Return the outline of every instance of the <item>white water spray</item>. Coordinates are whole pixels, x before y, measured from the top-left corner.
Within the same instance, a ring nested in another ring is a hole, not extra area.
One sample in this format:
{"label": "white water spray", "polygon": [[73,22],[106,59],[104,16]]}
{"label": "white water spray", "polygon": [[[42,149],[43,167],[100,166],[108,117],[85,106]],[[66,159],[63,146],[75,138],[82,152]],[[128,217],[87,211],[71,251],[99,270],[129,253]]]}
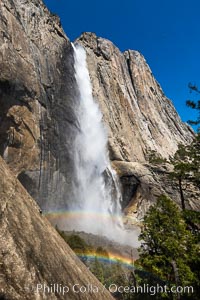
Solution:
{"label": "white water spray", "polygon": [[56,224],[63,230],[69,230],[84,231],[88,233],[105,236],[120,243],[134,246],[138,246],[138,232],[128,231],[123,226],[121,210],[121,194],[120,187],[117,176],[110,164],[108,156],[107,143],[107,135],[102,120],[102,115],[99,108],[92,95],[92,87],[87,66],[85,49],[82,47],[72,45],[74,50],[74,61],[75,75],[79,91],[79,98],[74,107],[77,123],[77,129],[71,148],[72,152],[73,170],[71,181],[73,191],[68,193],[68,198],[66,198],[66,207],[59,211],[58,205],[56,214],[49,213],[49,217],[52,223]]}
{"label": "white water spray", "polygon": [[111,167],[108,156],[107,145],[107,135],[102,122],[102,115],[99,108],[92,95],[92,87],[87,66],[85,50],[80,45],[76,46],[72,45],[74,49],[74,59],[75,75],[79,91],[79,105],[76,109],[76,114],[79,124],[79,131],[75,138],[74,145],[74,160],[75,176],[73,184],[73,203],[71,203],[71,210],[79,213],[79,218],[71,222],[70,229],[73,229],[106,236],[111,239],[124,243],[128,236],[123,227],[121,212],[121,194],[119,184],[116,173]]}
{"label": "white water spray", "polygon": [[[118,188],[116,192],[114,201],[112,198],[112,188],[113,184],[116,184],[116,176],[109,163],[107,151],[107,136],[102,121],[102,115],[97,104],[94,100],[92,94],[92,88],[87,67],[86,56],[85,50],[80,46],[74,47],[75,71],[75,75],[79,89],[80,103],[77,113],[77,117],[79,122],[80,131],[76,137],[75,144],[75,158],[76,180],[74,187],[75,198],[77,199],[75,210],[77,208],[77,204],[83,212],[83,217],[80,218],[78,226],[83,230],[99,234],[106,234],[108,230],[113,231],[116,226],[123,226],[120,218],[121,212],[121,205],[120,207],[121,195]],[[91,215],[99,216],[95,223]],[[110,178],[109,182],[106,183],[105,177]]]}

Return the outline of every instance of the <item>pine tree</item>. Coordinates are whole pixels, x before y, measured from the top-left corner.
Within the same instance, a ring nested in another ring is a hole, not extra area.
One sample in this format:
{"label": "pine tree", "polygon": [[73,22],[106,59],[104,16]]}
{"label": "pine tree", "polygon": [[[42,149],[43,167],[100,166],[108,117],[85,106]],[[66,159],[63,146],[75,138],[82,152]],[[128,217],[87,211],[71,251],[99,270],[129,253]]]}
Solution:
{"label": "pine tree", "polygon": [[[193,100],[187,100],[186,103],[187,106],[198,111],[199,113],[198,118],[197,116],[197,120],[189,120],[188,123],[192,125],[198,125],[196,126],[200,125],[200,100],[195,101]],[[189,83],[188,86],[189,88],[191,93],[194,92],[198,95],[200,94],[200,92],[198,88],[195,84]]]}
{"label": "pine tree", "polygon": [[170,160],[174,167],[174,171],[170,173],[170,178],[176,181],[177,181],[179,189],[182,209],[185,210],[186,206],[185,201],[186,203],[186,200],[184,194],[184,190],[187,189],[187,185],[188,183],[192,183],[197,187],[195,188],[200,188],[200,133],[195,136],[195,137],[191,144],[186,146],[180,144],[177,151],[174,156]]}
{"label": "pine tree", "polygon": [[[145,270],[161,279],[161,280],[165,281],[168,286],[176,285],[180,285],[182,286],[195,284],[197,279],[194,271],[192,265],[197,260],[199,247],[193,234],[187,229],[187,225],[184,220],[181,212],[178,208],[177,205],[164,195],[163,195],[158,198],[156,205],[152,206],[144,218],[144,226],[140,235],[140,240],[142,241],[140,249],[140,257],[136,262],[136,266],[142,266]],[[168,295],[163,295],[168,299]]]}
{"label": "pine tree", "polygon": [[190,178],[191,170],[191,162],[189,159],[189,152],[187,147],[181,144],[179,144],[178,149],[173,158],[171,158],[171,163],[173,164],[174,168],[173,172],[170,173],[170,178],[177,181],[178,183],[179,190],[181,201],[181,205],[183,210],[185,210],[185,205],[184,186],[183,186],[185,181]]}

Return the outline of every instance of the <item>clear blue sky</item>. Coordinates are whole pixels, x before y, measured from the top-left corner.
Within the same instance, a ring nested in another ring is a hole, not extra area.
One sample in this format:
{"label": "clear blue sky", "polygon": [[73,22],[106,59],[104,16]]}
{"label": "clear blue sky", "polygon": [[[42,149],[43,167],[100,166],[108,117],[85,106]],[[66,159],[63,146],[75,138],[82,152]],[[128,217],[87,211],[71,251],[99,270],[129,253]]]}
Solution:
{"label": "clear blue sky", "polygon": [[194,115],[194,111],[186,109],[185,102],[188,98],[197,99],[197,96],[189,94],[187,86],[190,81],[200,86],[200,0],[121,0],[123,1],[115,0],[84,0],[80,1],[68,0],[45,0],[44,2],[50,10],[60,16],[62,25],[67,35],[72,41],[78,37],[82,32],[87,31],[95,32],[99,36],[109,39],[122,51],[129,49],[138,50],[143,54],[151,68],[153,73],[157,80],[161,85],[166,95],[172,100],[182,119],[186,121]]}

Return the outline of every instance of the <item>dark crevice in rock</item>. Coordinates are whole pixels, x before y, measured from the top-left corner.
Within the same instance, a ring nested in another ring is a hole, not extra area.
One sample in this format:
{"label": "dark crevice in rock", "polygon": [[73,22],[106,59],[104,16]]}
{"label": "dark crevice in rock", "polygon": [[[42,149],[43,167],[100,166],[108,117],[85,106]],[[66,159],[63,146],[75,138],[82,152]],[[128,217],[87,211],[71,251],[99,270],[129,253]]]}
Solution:
{"label": "dark crevice in rock", "polygon": [[66,40],[66,36],[60,31],[55,27],[54,26],[55,31],[58,35],[59,36],[64,39]]}
{"label": "dark crevice in rock", "polygon": [[133,89],[134,90],[136,95],[137,95],[136,89],[135,87],[134,80],[132,75],[131,66],[131,61],[130,54],[129,50],[125,52],[125,58],[126,62],[129,75],[132,85]]}
{"label": "dark crevice in rock", "polygon": [[122,204],[122,210],[127,207],[132,200],[137,191],[138,188],[140,184],[140,180],[134,175],[130,174],[129,176],[128,174],[126,175],[120,176],[120,180],[122,188],[122,194],[123,200],[121,206]]}

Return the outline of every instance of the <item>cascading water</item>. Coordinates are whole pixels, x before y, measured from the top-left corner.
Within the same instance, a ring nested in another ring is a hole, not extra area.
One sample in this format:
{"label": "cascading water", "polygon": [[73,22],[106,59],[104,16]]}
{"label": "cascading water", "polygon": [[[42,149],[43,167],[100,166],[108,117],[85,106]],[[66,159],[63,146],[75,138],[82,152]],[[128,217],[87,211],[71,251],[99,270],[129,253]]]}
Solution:
{"label": "cascading water", "polygon": [[76,116],[79,123],[79,132],[75,138],[74,161],[76,176],[73,189],[74,193],[73,197],[75,200],[72,206],[72,210],[79,210],[81,213],[79,218],[74,225],[75,229],[83,230],[89,232],[106,235],[115,239],[115,236],[119,236],[119,231],[122,231],[121,208],[120,202],[121,200],[121,195],[116,175],[109,162],[107,150],[107,137],[105,129],[102,122],[102,115],[97,104],[94,100],[92,94],[92,88],[87,67],[86,56],[85,50],[80,46],[73,46],[74,50],[75,70],[75,75],[79,90],[80,100]]}
{"label": "cascading water", "polygon": [[75,75],[79,92],[79,97],[73,107],[76,120],[76,132],[70,148],[70,165],[73,169],[71,176],[68,180],[69,191],[66,191],[66,195],[63,202],[61,203],[55,199],[53,208],[46,210],[46,214],[53,225],[57,225],[61,230],[73,230],[102,235],[121,243],[138,246],[138,232],[130,231],[125,230],[122,220],[121,209],[121,196],[120,187],[116,173],[112,168],[109,161],[107,147],[107,134],[102,122],[102,115],[97,104],[94,100],[92,94],[92,87],[87,66],[85,49],[78,45],[76,47],[72,44],[74,51],[74,61]]}

